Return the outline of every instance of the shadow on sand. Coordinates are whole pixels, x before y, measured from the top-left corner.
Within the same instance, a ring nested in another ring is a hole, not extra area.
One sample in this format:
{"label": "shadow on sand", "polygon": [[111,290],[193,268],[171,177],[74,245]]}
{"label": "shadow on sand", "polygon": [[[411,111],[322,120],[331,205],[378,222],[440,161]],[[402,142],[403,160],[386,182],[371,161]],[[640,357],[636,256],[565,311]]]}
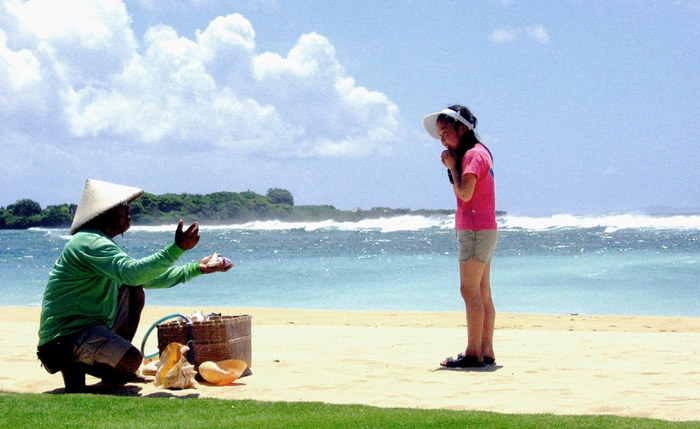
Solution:
{"label": "shadow on sand", "polygon": [[[132,381],[125,385],[106,385],[99,382],[92,385],[87,385],[84,391],[79,393],[103,395],[134,397],[165,398],[176,398],[183,399],[200,397],[200,393],[193,393],[185,395],[178,394],[176,395],[167,390],[162,390],[144,395],[140,392],[144,389],[137,384],[147,384],[151,381],[144,380],[142,381]],[[43,393],[50,394],[67,394],[65,388],[57,388]]]}
{"label": "shadow on sand", "polygon": [[486,373],[491,372],[495,372],[504,367],[501,365],[488,365],[483,367],[467,367],[463,368],[455,367],[445,367],[441,366],[433,370],[433,372],[440,371],[445,371],[468,372],[482,372]]}

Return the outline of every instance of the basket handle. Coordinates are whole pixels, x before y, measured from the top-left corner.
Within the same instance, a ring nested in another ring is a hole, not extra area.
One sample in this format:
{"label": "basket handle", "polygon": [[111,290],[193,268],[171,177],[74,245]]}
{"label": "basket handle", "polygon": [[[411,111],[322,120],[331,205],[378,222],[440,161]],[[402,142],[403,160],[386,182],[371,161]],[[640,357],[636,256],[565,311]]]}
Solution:
{"label": "basket handle", "polygon": [[179,313],[175,313],[161,318],[151,325],[147,331],[142,341],[141,348],[141,353],[144,359],[150,359],[159,355],[159,352],[155,352],[146,356],[145,351],[145,344],[148,337],[154,328],[159,324],[163,322],[172,318],[179,317],[185,320],[188,326],[188,340],[187,344],[189,348],[188,355],[188,360],[190,363],[194,363],[193,336],[192,328],[192,324],[191,320],[187,317]]}

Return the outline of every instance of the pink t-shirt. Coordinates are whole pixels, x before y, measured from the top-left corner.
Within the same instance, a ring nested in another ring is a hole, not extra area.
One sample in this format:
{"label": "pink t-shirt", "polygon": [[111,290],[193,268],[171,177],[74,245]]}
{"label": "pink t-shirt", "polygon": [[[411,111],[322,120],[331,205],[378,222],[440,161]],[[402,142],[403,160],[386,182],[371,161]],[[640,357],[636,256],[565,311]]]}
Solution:
{"label": "pink t-shirt", "polygon": [[497,229],[495,210],[495,184],[491,158],[487,149],[482,144],[477,143],[474,148],[467,151],[462,162],[462,176],[469,174],[474,174],[478,177],[472,199],[466,203],[457,195],[457,209],[455,219],[455,229],[460,230],[493,230]]}

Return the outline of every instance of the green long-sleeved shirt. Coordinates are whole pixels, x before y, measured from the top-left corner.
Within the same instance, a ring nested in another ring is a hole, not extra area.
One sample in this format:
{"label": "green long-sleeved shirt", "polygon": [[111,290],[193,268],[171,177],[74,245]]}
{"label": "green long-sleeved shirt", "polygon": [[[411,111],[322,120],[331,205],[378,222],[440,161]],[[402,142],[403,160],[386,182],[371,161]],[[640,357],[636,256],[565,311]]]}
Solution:
{"label": "green long-sleeved shirt", "polygon": [[78,332],[87,327],[99,325],[112,327],[116,316],[118,292],[120,285],[141,285],[145,288],[167,288],[187,281],[201,274],[197,262],[175,267],[171,267],[184,252],[181,248],[174,243],[167,245],[164,249],[142,259],[131,258],[116,245],[113,240],[97,230],[89,230],[77,232],[66,245],[49,276],[49,280],[43,298],[39,332],[39,346],[61,336]]}

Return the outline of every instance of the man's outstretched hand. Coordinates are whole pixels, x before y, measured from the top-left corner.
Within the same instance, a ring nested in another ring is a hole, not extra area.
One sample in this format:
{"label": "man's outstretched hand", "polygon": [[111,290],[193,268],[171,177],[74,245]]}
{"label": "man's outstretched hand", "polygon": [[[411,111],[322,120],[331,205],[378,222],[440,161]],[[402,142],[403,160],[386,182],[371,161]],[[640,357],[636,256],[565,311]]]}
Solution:
{"label": "man's outstretched hand", "polygon": [[202,274],[207,274],[215,272],[225,272],[229,270],[234,267],[234,263],[227,258],[224,258],[217,254],[217,259],[212,264],[211,260],[215,255],[210,255],[203,258],[199,261],[199,267]]}
{"label": "man's outstretched hand", "polygon": [[186,251],[191,249],[195,247],[199,241],[200,238],[199,233],[199,227],[197,222],[192,223],[186,231],[183,231],[183,226],[184,224],[182,220],[180,220],[177,227],[175,235],[175,242],[181,249]]}

